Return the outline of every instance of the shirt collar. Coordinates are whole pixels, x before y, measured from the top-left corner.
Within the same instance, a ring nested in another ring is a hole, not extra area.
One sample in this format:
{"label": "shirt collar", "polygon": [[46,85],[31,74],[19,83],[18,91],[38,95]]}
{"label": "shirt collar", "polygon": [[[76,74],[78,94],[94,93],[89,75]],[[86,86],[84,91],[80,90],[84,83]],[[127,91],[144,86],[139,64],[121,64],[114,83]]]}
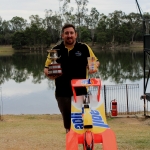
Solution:
{"label": "shirt collar", "polygon": [[75,46],[77,44],[77,40],[75,44],[73,47],[69,48],[63,44],[65,43],[63,42],[61,43],[65,46],[64,47],[68,49],[68,51],[72,50]]}

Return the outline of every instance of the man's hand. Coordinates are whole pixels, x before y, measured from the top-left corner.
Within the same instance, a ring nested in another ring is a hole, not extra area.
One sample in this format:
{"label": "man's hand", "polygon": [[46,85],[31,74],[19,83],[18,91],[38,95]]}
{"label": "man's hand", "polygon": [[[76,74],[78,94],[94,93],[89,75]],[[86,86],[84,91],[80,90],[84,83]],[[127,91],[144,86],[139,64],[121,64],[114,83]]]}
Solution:
{"label": "man's hand", "polygon": [[96,73],[98,70],[99,65],[100,67],[100,62],[98,61],[94,62],[97,64],[95,64],[96,68],[95,70],[90,70],[89,67],[88,65],[89,73],[89,74]]}
{"label": "man's hand", "polygon": [[96,61],[96,67],[98,68],[100,66],[100,62],[98,61]]}

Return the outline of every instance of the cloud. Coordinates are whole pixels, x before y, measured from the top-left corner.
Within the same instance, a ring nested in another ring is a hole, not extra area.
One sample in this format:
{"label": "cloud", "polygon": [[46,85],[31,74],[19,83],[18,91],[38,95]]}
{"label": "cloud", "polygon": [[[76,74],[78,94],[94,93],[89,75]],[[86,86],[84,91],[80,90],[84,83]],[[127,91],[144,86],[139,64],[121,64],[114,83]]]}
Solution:
{"label": "cloud", "polygon": [[29,20],[29,16],[34,15],[38,15],[42,18],[46,17],[45,16],[45,12],[46,8],[48,10],[52,8],[53,8],[53,11],[58,11],[59,8],[58,4],[59,4],[57,0],[53,1],[53,2],[49,0],[28,0],[19,2],[21,1],[19,0],[10,0],[12,1],[6,0],[2,0],[0,7],[0,16],[1,16],[3,20],[11,20],[13,17],[18,16],[23,18]]}
{"label": "cloud", "polygon": [[[59,6],[61,6],[63,5],[63,1],[59,3],[59,0],[27,0],[23,1],[17,0],[1,0],[0,9],[0,16],[1,16],[3,20],[11,20],[14,16],[18,16],[23,18],[29,20],[29,16],[38,14],[41,18],[44,18],[45,16],[45,9],[59,12]],[[90,11],[92,7],[94,7],[101,13],[103,13],[107,15],[110,13],[114,12],[116,10],[120,10],[126,13],[127,14],[131,12],[139,13],[136,2],[135,0],[97,0],[89,0],[87,7],[89,10]],[[145,12],[149,12],[150,14],[150,0],[138,0],[138,2],[141,8],[142,13]],[[75,12],[76,11],[77,5],[75,2],[75,0],[70,0],[69,6],[72,7],[74,7]]]}
{"label": "cloud", "polygon": [[[29,17],[32,15],[39,15],[39,17],[44,18],[45,16],[45,12],[44,11],[40,11],[36,10],[38,11],[28,10],[30,11],[24,10],[6,10],[8,11],[4,10],[2,11],[0,11],[1,16],[3,20],[10,20],[14,17],[16,16],[21,17],[27,20],[29,20]],[[4,16],[6,17],[3,17]]]}
{"label": "cloud", "polygon": [[[21,96],[36,92],[40,92],[46,89],[47,87],[47,81],[46,79],[42,81],[42,84],[36,84],[32,83],[33,77],[30,76],[29,79],[28,78],[25,82],[17,83],[13,80],[9,80],[9,82],[5,82],[5,83],[2,88],[2,92],[5,97],[7,95],[9,97],[19,95],[17,96]],[[15,88],[14,86],[15,83]],[[30,84],[30,89],[29,87]]]}

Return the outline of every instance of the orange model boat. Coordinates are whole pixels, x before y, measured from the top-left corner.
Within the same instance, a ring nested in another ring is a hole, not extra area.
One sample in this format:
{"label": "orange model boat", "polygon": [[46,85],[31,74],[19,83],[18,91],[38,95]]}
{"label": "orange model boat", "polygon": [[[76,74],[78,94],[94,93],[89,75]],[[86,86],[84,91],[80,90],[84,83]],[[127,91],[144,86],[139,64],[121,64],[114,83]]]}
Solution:
{"label": "orange model boat", "polygon": [[[78,144],[83,144],[83,149],[86,150],[94,150],[94,144],[97,143],[102,144],[103,150],[117,150],[117,145],[115,135],[113,131],[110,128],[107,123],[105,114],[104,103],[101,99],[100,101],[100,95],[101,81],[102,80],[93,78],[91,79],[75,79],[71,81],[71,82],[73,93],[71,108],[71,127],[70,131],[66,134],[66,150],[78,150]],[[88,88],[91,87],[95,88],[97,91],[97,95],[92,95],[89,93],[85,96],[76,96],[75,87],[83,87],[83,86]]]}

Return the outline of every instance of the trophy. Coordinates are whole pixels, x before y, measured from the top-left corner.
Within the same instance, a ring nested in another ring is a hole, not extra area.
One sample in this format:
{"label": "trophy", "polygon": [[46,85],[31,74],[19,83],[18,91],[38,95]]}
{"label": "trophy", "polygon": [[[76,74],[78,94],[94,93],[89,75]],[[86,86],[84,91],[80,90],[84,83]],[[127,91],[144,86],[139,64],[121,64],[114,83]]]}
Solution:
{"label": "trophy", "polygon": [[57,50],[60,50],[58,49],[53,49],[51,50],[47,50],[50,54],[50,58],[52,62],[51,63],[48,67],[48,75],[51,76],[56,76],[54,75],[58,76],[62,74],[61,64],[60,64],[55,61],[59,58],[61,57],[58,57],[58,55]]}

